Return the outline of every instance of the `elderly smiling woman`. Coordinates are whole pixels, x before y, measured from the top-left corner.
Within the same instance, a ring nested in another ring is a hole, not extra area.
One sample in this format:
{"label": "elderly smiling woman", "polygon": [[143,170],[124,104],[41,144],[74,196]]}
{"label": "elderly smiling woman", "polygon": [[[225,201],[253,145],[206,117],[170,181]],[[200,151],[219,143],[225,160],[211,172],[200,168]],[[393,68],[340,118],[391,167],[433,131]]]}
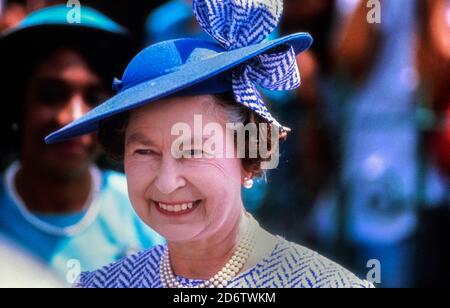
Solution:
{"label": "elderly smiling woman", "polygon": [[[80,119],[47,137],[46,142],[51,143],[75,137],[98,129],[101,142],[108,153],[124,162],[131,202],[142,220],[167,239],[167,244],[134,255],[96,271],[82,274],[78,283],[80,287],[371,287],[370,283],[361,280],[343,268],[312,251],[267,232],[245,210],[241,196],[241,188],[251,189],[254,178],[260,176],[265,163],[277,152],[278,138],[284,138],[288,130],[277,122],[268,111],[255,85],[269,89],[286,90],[298,87],[300,80],[295,60],[296,54],[310,47],[312,40],[308,34],[300,33],[271,41],[263,41],[278,23],[282,9],[282,0],[193,0],[194,12],[201,26],[219,43],[195,39],[180,39],[158,43],[143,50],[129,64],[121,81],[115,79],[116,95]],[[256,130],[239,139],[243,125],[247,130],[249,124],[262,124]],[[265,145],[270,155],[263,155],[260,144]],[[256,145],[258,155],[249,155]]]}

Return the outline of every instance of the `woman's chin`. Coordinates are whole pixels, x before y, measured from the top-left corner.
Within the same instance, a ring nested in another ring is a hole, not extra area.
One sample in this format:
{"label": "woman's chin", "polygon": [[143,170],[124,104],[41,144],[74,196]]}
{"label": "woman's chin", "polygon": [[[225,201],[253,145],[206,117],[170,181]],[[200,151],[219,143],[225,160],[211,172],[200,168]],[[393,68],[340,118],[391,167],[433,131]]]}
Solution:
{"label": "woman's chin", "polygon": [[191,226],[183,226],[178,225],[174,226],[164,226],[161,231],[155,230],[169,242],[176,243],[184,243],[192,241],[196,238],[203,228],[199,227]]}

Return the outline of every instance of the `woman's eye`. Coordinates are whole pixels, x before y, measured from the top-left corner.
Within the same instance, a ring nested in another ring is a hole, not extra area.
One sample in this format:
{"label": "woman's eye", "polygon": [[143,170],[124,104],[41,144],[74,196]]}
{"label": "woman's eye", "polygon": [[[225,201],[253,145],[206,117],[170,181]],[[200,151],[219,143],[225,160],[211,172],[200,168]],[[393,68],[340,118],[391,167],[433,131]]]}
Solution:
{"label": "woman's eye", "polygon": [[155,152],[151,150],[143,149],[137,149],[139,150],[135,150],[134,153],[135,154],[142,156],[147,156],[155,154]]}
{"label": "woman's eye", "polygon": [[206,152],[201,149],[188,149],[190,150],[185,150],[184,153],[183,157],[188,158],[207,158],[212,156],[212,155]]}
{"label": "woman's eye", "polygon": [[191,152],[190,153],[192,157],[201,156],[203,155],[203,151],[202,150],[198,150],[194,149],[189,151]]}
{"label": "woman's eye", "polygon": [[203,156],[203,151],[198,149],[187,149],[189,150],[185,150],[184,153],[183,157],[188,158],[198,158]]}
{"label": "woman's eye", "polygon": [[37,92],[37,100],[41,103],[45,105],[52,106],[59,104],[66,103],[69,99],[70,95],[69,90],[68,91],[65,87],[51,86],[42,86]]}

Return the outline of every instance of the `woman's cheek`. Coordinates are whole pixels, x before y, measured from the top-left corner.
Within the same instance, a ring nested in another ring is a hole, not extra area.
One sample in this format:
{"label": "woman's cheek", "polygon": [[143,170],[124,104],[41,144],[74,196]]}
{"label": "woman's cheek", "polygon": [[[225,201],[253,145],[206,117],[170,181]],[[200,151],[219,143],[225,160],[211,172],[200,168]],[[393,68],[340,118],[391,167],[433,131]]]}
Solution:
{"label": "woman's cheek", "polygon": [[141,199],[141,201],[145,201],[145,193],[149,186],[152,180],[152,176],[154,175],[154,171],[152,171],[152,167],[148,164],[133,160],[128,160],[126,159],[124,164],[127,181],[129,193],[130,198],[132,202]]}
{"label": "woman's cheek", "polygon": [[200,160],[196,162],[191,162],[185,166],[188,168],[192,168],[196,172],[191,172],[187,169],[184,171],[191,176],[189,176],[189,182],[200,190],[207,198],[210,202],[207,210],[209,215],[214,214],[210,212],[217,214],[221,214],[225,213],[229,210],[227,205],[235,202],[240,193],[240,166],[239,164],[227,159],[210,159],[208,160]]}

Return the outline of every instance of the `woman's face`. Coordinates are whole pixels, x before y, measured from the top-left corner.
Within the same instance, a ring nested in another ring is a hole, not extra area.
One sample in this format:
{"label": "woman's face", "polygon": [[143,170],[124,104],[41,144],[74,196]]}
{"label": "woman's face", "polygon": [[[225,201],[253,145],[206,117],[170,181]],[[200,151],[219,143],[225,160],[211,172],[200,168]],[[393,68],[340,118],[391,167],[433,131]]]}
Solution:
{"label": "woman's face", "polygon": [[[241,187],[243,172],[240,159],[217,155],[221,147],[203,148],[203,142],[213,135],[204,132],[204,127],[210,123],[216,123],[225,131],[226,118],[223,114],[223,108],[214,103],[214,96],[204,95],[203,96],[171,98],[149,104],[132,112],[126,128],[125,139],[125,170],[127,178],[130,199],[136,211],[142,220],[168,240],[174,242],[192,241],[205,239],[220,232],[229,232],[239,218],[242,210]],[[176,129],[180,124],[191,131],[191,138],[181,138]],[[172,148],[175,140],[188,139],[177,153],[181,155],[178,159]],[[202,119],[201,124],[197,121],[200,114]],[[190,154],[201,157],[184,157]],[[194,126],[194,116],[197,116],[196,126]],[[225,133],[222,142],[228,137]]]}

